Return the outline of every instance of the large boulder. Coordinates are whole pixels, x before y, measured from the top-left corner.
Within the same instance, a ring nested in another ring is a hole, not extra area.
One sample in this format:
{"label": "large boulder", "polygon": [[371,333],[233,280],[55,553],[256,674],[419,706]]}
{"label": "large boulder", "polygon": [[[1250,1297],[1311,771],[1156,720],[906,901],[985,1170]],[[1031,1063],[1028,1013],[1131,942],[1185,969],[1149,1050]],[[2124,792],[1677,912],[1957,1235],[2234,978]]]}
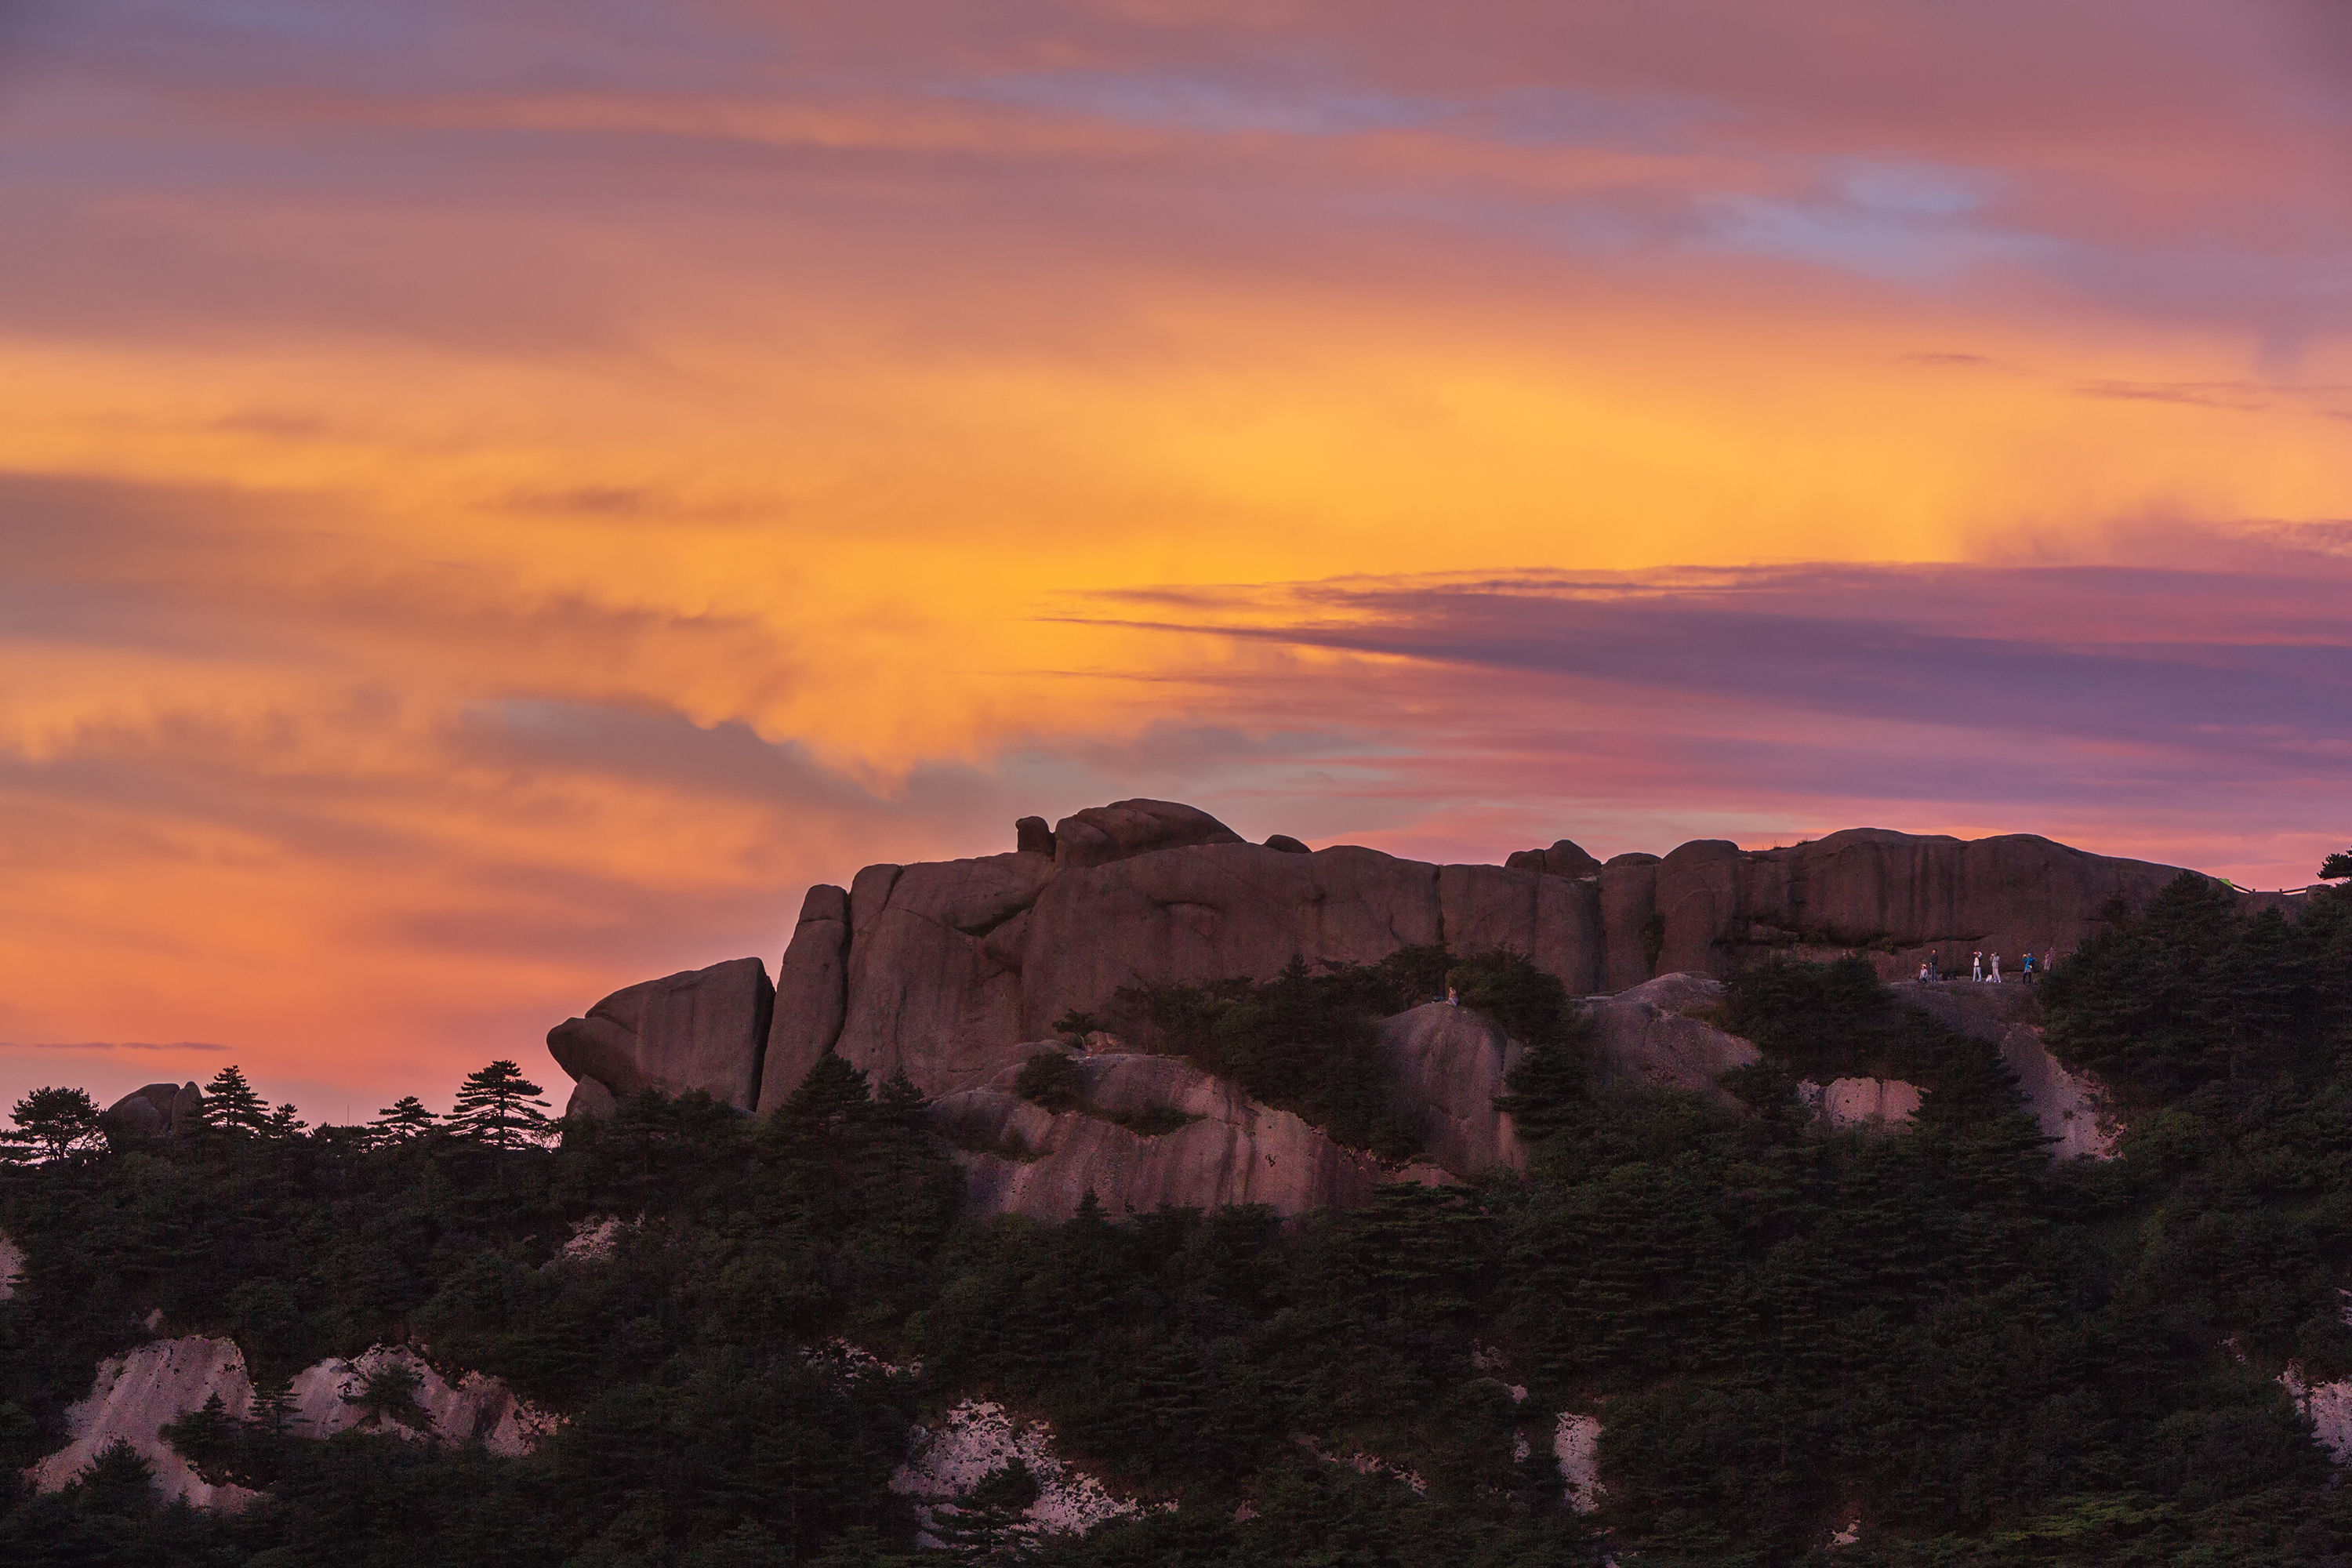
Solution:
{"label": "large boulder", "polygon": [[1504,1079],[1525,1049],[1483,1013],[1441,1002],[1424,1005],[1382,1021],[1381,1041],[1392,1075],[1392,1110],[1419,1140],[1427,1159],[1453,1173],[1467,1177],[1494,1167],[1524,1169],[1527,1154],[1507,1115],[1495,1109],[1495,1100],[1507,1092]]}
{"label": "large boulder", "polygon": [[18,1282],[24,1276],[27,1259],[24,1249],[5,1234],[0,1234],[0,1301],[7,1300],[15,1295]]}
{"label": "large boulder", "polygon": [[760,959],[743,958],[625,988],[597,1003],[584,1018],[570,1019],[550,1030],[547,1046],[560,1066],[576,1080],[593,1078],[620,1099],[650,1088],[673,1096],[696,1089],[747,1110],[755,1108],[774,994]]}
{"label": "large boulder", "polygon": [[118,1100],[102,1113],[101,1122],[110,1140],[118,1143],[151,1142],[184,1133],[201,1122],[204,1096],[193,1081],[180,1085],[163,1083],[149,1084]]}
{"label": "large boulder", "polygon": [[2067,1068],[2048,1051],[2035,1018],[2035,996],[2032,988],[2010,983],[1999,986],[1963,980],[1924,984],[1913,980],[1894,984],[1895,994],[1955,1031],[1997,1046],[2058,1158],[2112,1158],[2119,1129],[2109,1091],[2094,1075]]}
{"label": "large boulder", "polygon": [[[433,1439],[460,1447],[479,1443],[488,1454],[511,1458],[530,1452],[555,1424],[553,1418],[515,1396],[501,1379],[469,1371],[452,1383],[409,1346],[376,1345],[354,1360],[329,1357],[296,1374],[290,1384],[289,1428],[298,1436],[322,1439],[347,1430],[417,1439]],[[404,1423],[381,1409],[371,1409],[359,1397],[371,1382],[390,1373],[413,1387],[411,1422]]]}
{"label": "large boulder", "polygon": [[[1086,1109],[1055,1113],[1017,1096],[1017,1067],[1007,1068],[992,1081],[935,1100],[932,1118],[964,1152],[970,1205],[980,1214],[1019,1213],[1054,1221],[1070,1216],[1090,1189],[1109,1214],[1147,1213],[1162,1206],[1210,1208],[1263,1203],[1284,1214],[1361,1205],[1379,1183],[1402,1179],[1443,1182],[1444,1174],[1427,1166],[1395,1167],[1362,1152],[1345,1149],[1295,1115],[1257,1104],[1232,1086],[1175,1058],[1110,1052],[1078,1058]],[[1148,1136],[1115,1121],[1149,1112],[1188,1119],[1171,1130]],[[1029,1052],[1054,1047],[1032,1043]]]}
{"label": "large boulder", "polygon": [[1181,804],[1135,798],[1082,811],[1056,824],[1052,836],[1056,864],[1068,868],[1097,866],[1156,850],[1198,845],[1243,843],[1241,837],[1205,812]]}
{"label": "large boulder", "polygon": [[845,1015],[848,952],[850,944],[850,897],[847,889],[822,884],[810,888],[793,936],[780,962],[775,984],[775,1000],[761,1077],[759,1110],[764,1112],[783,1102],[818,1060],[837,1040]]}
{"label": "large boulder", "polygon": [[1601,1080],[1701,1092],[1729,1105],[1741,1103],[1716,1080],[1721,1073],[1759,1061],[1761,1054],[1752,1043],[1691,1015],[1719,1004],[1723,987],[1708,976],[1676,973],[1664,975],[1620,994],[1588,1002],[1585,1008],[1594,1026],[1593,1043]]}

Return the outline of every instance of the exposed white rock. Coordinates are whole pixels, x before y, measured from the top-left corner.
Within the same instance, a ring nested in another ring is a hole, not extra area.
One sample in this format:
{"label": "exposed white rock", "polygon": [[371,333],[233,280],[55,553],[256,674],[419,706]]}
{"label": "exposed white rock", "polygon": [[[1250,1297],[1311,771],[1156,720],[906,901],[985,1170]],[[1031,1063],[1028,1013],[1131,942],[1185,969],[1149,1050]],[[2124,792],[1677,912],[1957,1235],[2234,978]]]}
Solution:
{"label": "exposed white rock", "polygon": [[1832,1127],[1895,1128],[1908,1122],[1922,1104],[1922,1090],[1907,1081],[1862,1078],[1841,1078],[1822,1086],[1808,1081],[1799,1084],[1800,1096]]}
{"label": "exposed white rock", "polygon": [[1070,1468],[1053,1451],[1051,1426],[1043,1422],[1017,1423],[998,1403],[967,1400],[952,1407],[932,1426],[916,1426],[910,1434],[908,1457],[890,1479],[891,1489],[915,1500],[921,1531],[917,1544],[929,1548],[941,1544],[928,1532],[933,1510],[1017,1458],[1025,1464],[1039,1485],[1039,1496],[1024,1515],[1030,1528],[1041,1535],[1080,1533],[1106,1521],[1142,1511],[1138,1500],[1115,1497],[1096,1479]]}
{"label": "exposed white rock", "polygon": [[903,1365],[893,1363],[846,1340],[836,1337],[820,1345],[809,1347],[802,1353],[812,1364],[851,1379],[876,1376],[919,1375],[924,1363],[918,1359]]}
{"label": "exposed white rock", "polygon": [[1861,1524],[1856,1519],[1831,1535],[1829,1544],[1833,1547],[1852,1546],[1859,1542]]}
{"label": "exposed white rock", "polygon": [[[1302,1119],[1253,1101],[1233,1086],[1174,1057],[1113,1053],[1073,1058],[1084,1079],[1085,1111],[1053,1113],[1016,1095],[1017,1066],[1004,1069],[986,1085],[943,1096],[933,1106],[934,1121],[966,1148],[1003,1149],[1007,1153],[965,1153],[969,1202],[979,1214],[1019,1213],[1057,1221],[1072,1215],[1089,1188],[1110,1214],[1150,1212],[1164,1205],[1211,1209],[1232,1205],[1266,1204],[1286,1214],[1365,1203],[1377,1184],[1402,1179],[1441,1184],[1450,1178],[1433,1165],[1395,1166],[1339,1145]],[[1192,1119],[1170,1132],[1147,1138],[1106,1118],[1153,1110],[1177,1112]]]}
{"label": "exposed white rock", "polygon": [[1598,1509],[1602,1490],[1598,1475],[1598,1444],[1601,1429],[1598,1416],[1565,1411],[1558,1416],[1552,1448],[1563,1480],[1566,1501],[1574,1511],[1586,1514]]}
{"label": "exposed white rock", "polygon": [[1921,984],[1906,980],[1891,987],[1900,998],[1925,1010],[1956,1031],[1997,1046],[2044,1133],[2053,1139],[2053,1157],[2112,1158],[2119,1130],[2103,1086],[2092,1075],[2072,1071],[2054,1060],[2044,1046],[2042,1029],[2027,1021],[2036,1007],[2032,987],[1979,985],[1964,983]]}
{"label": "exposed white rock", "polygon": [[1403,1484],[1418,1495],[1426,1495],[1427,1482],[1418,1472],[1406,1468],[1369,1451],[1358,1450],[1344,1457],[1327,1451],[1312,1435],[1294,1434],[1293,1441],[1325,1464],[1345,1467],[1362,1476],[1386,1476]]}
{"label": "exposed white rock", "polygon": [[2313,1423],[2315,1437],[2337,1465],[2352,1464],[2352,1381],[2342,1380],[2313,1385],[2305,1384],[2299,1364],[2290,1363],[2278,1379],[2297,1406]]}
{"label": "exposed white rock", "polygon": [[14,1296],[19,1280],[23,1278],[26,1258],[24,1249],[5,1234],[0,1234],[0,1300],[9,1300]]}
{"label": "exposed white rock", "polygon": [[217,1393],[228,1415],[242,1418],[251,1407],[252,1389],[239,1347],[226,1338],[190,1337],[152,1342],[101,1363],[90,1394],[66,1412],[68,1444],[27,1470],[37,1489],[54,1490],[63,1487],[115,1441],[124,1441],[152,1465],[160,1492],[168,1500],[185,1500],[196,1506],[237,1508],[256,1495],[243,1487],[208,1484],[160,1435],[160,1428],[200,1408]]}
{"label": "exposed white rock", "polygon": [[[514,1458],[529,1452],[555,1425],[555,1419],[516,1397],[499,1379],[467,1372],[453,1385],[409,1347],[378,1345],[352,1362],[331,1357],[298,1373],[291,1383],[292,1410],[289,1425],[299,1435],[321,1438],[347,1430],[394,1434],[417,1439],[434,1437],[458,1445],[479,1441],[491,1454]],[[423,1425],[413,1428],[356,1402],[371,1380],[389,1373],[415,1378],[414,1396]]]}
{"label": "exposed white rock", "polygon": [[2057,1140],[2051,1149],[2054,1158],[2086,1157],[2104,1160],[2115,1157],[2115,1144],[2119,1130],[2101,1087],[2091,1076],[2070,1071],[2052,1056],[2043,1044],[2041,1028],[2021,1024],[2011,1026],[2000,1039],[2000,1051],[2044,1133]]}
{"label": "exposed white rock", "polygon": [[600,1260],[609,1256],[625,1233],[635,1228],[639,1222],[625,1221],[615,1216],[592,1216],[578,1223],[560,1250],[559,1257],[562,1260],[582,1262]]}
{"label": "exposed white rock", "polygon": [[[161,1428],[200,1408],[216,1393],[229,1416],[242,1418],[252,1410],[253,1391],[242,1352],[229,1339],[193,1336],[154,1341],[101,1363],[91,1394],[66,1412],[69,1443],[26,1472],[39,1490],[61,1489],[103,1450],[121,1439],[150,1462],[163,1498],[207,1507],[239,1508],[256,1494],[241,1487],[208,1484],[161,1436]],[[462,1443],[479,1439],[494,1454],[510,1457],[527,1452],[555,1421],[515,1398],[499,1380],[468,1372],[453,1386],[408,1349],[379,1346],[352,1363],[331,1358],[295,1375],[289,1430],[299,1436],[321,1438],[345,1429],[387,1430]],[[426,1430],[415,1432],[373,1418],[343,1396],[357,1394],[367,1377],[396,1364],[417,1376],[415,1397],[426,1418]]]}
{"label": "exposed white rock", "polygon": [[1706,1093],[1729,1104],[1737,1100],[1715,1081],[1718,1074],[1759,1061],[1760,1053],[1755,1044],[1688,1015],[1720,1003],[1722,984],[1702,974],[1676,973],[1665,974],[1612,996],[1587,998],[1582,1005],[1595,1026],[1594,1044],[1602,1079]]}

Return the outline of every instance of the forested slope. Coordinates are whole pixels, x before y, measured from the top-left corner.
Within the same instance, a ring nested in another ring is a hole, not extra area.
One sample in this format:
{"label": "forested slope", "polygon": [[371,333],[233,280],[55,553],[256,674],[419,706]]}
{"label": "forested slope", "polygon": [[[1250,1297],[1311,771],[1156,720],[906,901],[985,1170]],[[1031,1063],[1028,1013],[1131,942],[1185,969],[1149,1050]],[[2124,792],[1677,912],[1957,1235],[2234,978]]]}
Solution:
{"label": "forested slope", "polygon": [[[1082,1536],[1019,1539],[1020,1476],[1000,1476],[971,1499],[950,1550],[1060,1563],[1622,1564],[2336,1563],[2352,1552],[2352,1503],[2279,1379],[2291,1363],[2312,1384],[2352,1373],[2343,1296],[2352,1244],[2352,898],[2319,893],[2294,923],[2188,879],[2092,938],[2042,991],[2052,1045],[2128,1098],[2117,1160],[2053,1163],[1995,1051],[1900,1006],[1862,963],[1765,966],[1731,987],[1726,1019],[1766,1048],[1731,1084],[1744,1110],[1682,1093],[1595,1087],[1572,1011],[1538,996],[1508,998],[1528,1052],[1511,1085],[1530,1173],[1454,1187],[1388,1186],[1368,1208],[1285,1222],[1261,1210],[962,1220],[960,1173],[905,1082],[877,1086],[831,1057],[771,1116],[647,1095],[549,1145],[395,1118],[369,1132],[262,1115],[122,1152],[70,1138],[0,1175],[0,1227],[26,1249],[26,1278],[0,1309],[0,1464],[10,1476],[56,1448],[98,1362],[158,1332],[233,1335],[259,1384],[384,1340],[423,1344],[437,1365],[493,1373],[566,1422],[526,1458],[357,1433],[310,1443],[252,1424],[196,1436],[210,1468],[267,1490],[237,1514],[163,1507],[120,1452],[60,1493],[6,1496],[0,1563],[645,1564],[881,1563],[914,1555],[915,1515],[889,1483],[912,1421],[978,1394],[1051,1424],[1066,1454],[1155,1507]],[[1917,1117],[1894,1132],[1825,1131],[1795,1093],[1804,1074],[1899,1070],[1927,1090]],[[1561,1412],[1598,1419],[1601,1508],[1570,1510],[1550,1445]],[[852,1377],[817,1349],[840,1339],[911,1370]],[[562,1243],[592,1217],[622,1217],[603,1257],[565,1260]],[[1365,1475],[1324,1456],[1360,1453],[1388,1465]]]}

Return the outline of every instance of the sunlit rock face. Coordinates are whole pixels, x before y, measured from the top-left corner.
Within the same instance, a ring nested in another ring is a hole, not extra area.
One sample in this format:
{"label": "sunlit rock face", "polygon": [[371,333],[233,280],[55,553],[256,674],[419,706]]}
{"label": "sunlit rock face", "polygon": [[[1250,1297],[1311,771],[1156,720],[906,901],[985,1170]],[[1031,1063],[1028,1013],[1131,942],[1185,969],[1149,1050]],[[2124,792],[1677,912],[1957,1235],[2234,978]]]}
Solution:
{"label": "sunlit rock face", "polygon": [[[378,1345],[352,1361],[330,1357],[296,1374],[290,1385],[293,1409],[289,1427],[299,1436],[320,1438],[352,1430],[459,1444],[480,1443],[490,1454],[514,1458],[529,1452],[554,1426],[553,1418],[517,1398],[500,1380],[468,1371],[453,1384],[409,1347]],[[406,1418],[370,1407],[363,1395],[370,1384],[389,1374],[413,1381],[412,1402]]]}
{"label": "sunlit rock face", "polygon": [[7,1300],[14,1297],[26,1268],[26,1258],[24,1249],[5,1234],[0,1234],[0,1300]]}
{"label": "sunlit rock face", "polygon": [[1393,1077],[1392,1109],[1418,1140],[1428,1162],[1465,1177],[1492,1168],[1524,1169],[1528,1157],[1508,1116],[1495,1110],[1495,1100],[1507,1092],[1505,1078],[1525,1050],[1483,1013],[1434,1002],[1382,1021],[1380,1037]]}

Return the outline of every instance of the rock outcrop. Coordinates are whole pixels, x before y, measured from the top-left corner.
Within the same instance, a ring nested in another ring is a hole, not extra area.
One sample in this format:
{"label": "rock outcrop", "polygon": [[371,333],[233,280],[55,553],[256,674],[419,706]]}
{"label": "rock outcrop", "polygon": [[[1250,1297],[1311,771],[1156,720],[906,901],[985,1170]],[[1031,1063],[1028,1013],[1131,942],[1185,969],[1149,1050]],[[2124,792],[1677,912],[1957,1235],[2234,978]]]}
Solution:
{"label": "rock outcrop", "polygon": [[[1509,866],[1431,865],[1347,845],[1314,849],[1281,836],[1254,846],[1204,812],[1140,798],[1017,826],[1013,852],[955,861],[866,867],[844,889],[811,889],[770,991],[758,962],[745,960],[624,990],[551,1032],[549,1046],[567,1071],[614,1094],[698,1088],[747,1109],[778,1106],[828,1048],[880,1081],[898,1069],[935,1098],[986,1086],[1074,1014],[1099,1014],[1120,986],[1270,978],[1290,962],[1371,963],[1412,944],[1516,948],[1579,995],[1611,994],[1598,1014],[1606,1074],[1718,1094],[1715,1075],[1753,1058],[1753,1049],[1647,989],[1688,992],[1690,976],[1725,978],[1765,956],[1865,951],[1890,978],[1909,975],[1932,952],[1952,970],[1974,950],[2067,952],[2115,900],[2140,904],[2179,873],[2175,868],[2092,855],[2030,835],[1969,840],[1856,828],[1796,846],[1748,851],[1725,840],[1696,840],[1663,856],[1622,853],[1601,865],[1570,839],[1512,856]],[[2090,1152],[2100,1138],[2089,1086],[2049,1062],[2037,1039],[2003,1031],[2002,1044],[2063,1148]],[[1453,1160],[1509,1162],[1497,1130],[1444,1129],[1459,1111],[1435,1100],[1412,1107]],[[574,1108],[593,1114],[604,1096],[585,1089]]]}
{"label": "rock outcrop", "polygon": [[[296,1374],[291,1384],[292,1417],[289,1426],[298,1436],[323,1438],[349,1429],[463,1445],[478,1443],[492,1455],[512,1458],[528,1453],[555,1425],[553,1418],[517,1398],[501,1380],[469,1371],[453,1384],[409,1347],[377,1345],[352,1361],[330,1357]],[[413,1384],[411,1421],[404,1422],[362,1403],[362,1395],[371,1382],[390,1375]]]}
{"label": "rock outcrop", "polygon": [[115,1441],[125,1442],[152,1466],[163,1499],[205,1507],[240,1507],[256,1494],[244,1488],[209,1483],[161,1436],[161,1428],[204,1406],[209,1397],[218,1394],[228,1415],[242,1418],[249,1410],[253,1394],[243,1355],[234,1342],[220,1338],[191,1337],[152,1342],[101,1363],[90,1394],[67,1410],[68,1445],[34,1466],[26,1475],[38,1490],[54,1490],[64,1487]]}
{"label": "rock outcrop", "polygon": [[2032,989],[2017,984],[1996,985],[1962,981],[1928,983],[1904,981],[1892,987],[1901,999],[1924,1010],[1956,1032],[1996,1045],[2045,1134],[2053,1140],[2051,1152],[2057,1158],[2112,1158],[2119,1130],[2105,1090],[2092,1075],[2069,1070],[2047,1051],[2041,1028],[2032,1022],[2036,1004]]}
{"label": "rock outcrop", "polygon": [[[228,1416],[242,1419],[252,1408],[253,1390],[242,1351],[230,1339],[191,1336],[152,1341],[101,1363],[90,1394],[66,1412],[69,1443],[26,1472],[38,1490],[62,1489],[112,1443],[124,1441],[152,1465],[162,1497],[202,1507],[239,1508],[257,1494],[242,1487],[207,1483],[162,1435],[162,1428],[201,1408],[217,1394]],[[410,1349],[377,1346],[352,1363],[331,1358],[295,1374],[289,1431],[299,1437],[323,1438],[343,1430],[396,1431],[402,1436],[465,1444],[479,1442],[492,1454],[511,1457],[526,1452],[554,1423],[517,1398],[497,1379],[469,1372],[453,1386]],[[365,1382],[392,1369],[414,1382],[419,1425],[413,1427],[387,1422],[353,1400]]]}
{"label": "rock outcrop", "polygon": [[1587,1012],[1593,1021],[1596,1060],[1601,1080],[1700,1092],[1729,1105],[1741,1103],[1716,1080],[1721,1073],[1758,1062],[1761,1055],[1752,1043],[1688,1014],[1718,1005],[1724,990],[1720,983],[1702,974],[1669,973],[1616,995],[1588,1002]]}
{"label": "rock outcrop", "polygon": [[1924,1102],[1921,1089],[1906,1080],[1865,1078],[1840,1078],[1826,1084],[1801,1083],[1800,1091],[1816,1110],[1822,1120],[1833,1128],[1873,1128],[1891,1130],[1907,1124]]}
{"label": "rock outcrop", "polygon": [[[848,890],[822,883],[808,889],[792,938],[778,966],[772,1025],[767,1037],[758,1109],[764,1112],[783,1102],[838,1037],[844,1020],[850,930],[850,900]],[[1028,853],[1034,837],[1024,825],[1022,840]],[[1026,818],[1040,832],[1045,832],[1042,819]]]}
{"label": "rock outcrop", "polygon": [[[1232,1086],[1175,1058],[1108,1052],[1074,1058],[1082,1077],[1084,1110],[1052,1113],[1014,1092],[1018,1067],[1004,1068],[993,1082],[953,1092],[934,1102],[934,1121],[964,1151],[970,1206],[982,1214],[1017,1213],[1057,1220],[1075,1213],[1088,1189],[1112,1215],[1171,1206],[1211,1208],[1264,1203],[1285,1214],[1364,1203],[1377,1184],[1402,1179],[1446,1180],[1433,1166],[1394,1167],[1361,1152],[1346,1149],[1295,1115],[1255,1103]],[[1150,1125],[1153,1115],[1172,1125],[1165,1131],[1139,1132],[1118,1118]],[[1031,1051],[1056,1048],[1036,1042]]]}
{"label": "rock outcrop", "polygon": [[997,1403],[966,1400],[929,1424],[913,1427],[907,1458],[891,1478],[891,1489],[914,1500],[919,1530],[918,1546],[937,1548],[941,1541],[929,1533],[937,1510],[953,1511],[952,1499],[1017,1459],[1024,1464],[1038,1484],[1037,1500],[1024,1511],[1024,1526],[1036,1536],[1079,1533],[1115,1518],[1137,1515],[1142,1506],[1134,1500],[1115,1497],[1098,1480],[1068,1466],[1054,1449],[1051,1426],[1043,1422],[1018,1422]]}
{"label": "rock outcrop", "polygon": [[1574,1512],[1591,1513],[1601,1506],[1603,1490],[1599,1479],[1598,1458],[1601,1425],[1596,1415],[1564,1411],[1557,1417],[1552,1449],[1563,1483],[1564,1500]]}
{"label": "rock outcrop", "polygon": [[1504,1079],[1525,1049],[1482,1013],[1433,1002],[1382,1021],[1381,1037],[1392,1074],[1392,1111],[1418,1138],[1428,1160],[1449,1172],[1467,1176],[1493,1167],[1525,1169],[1527,1156],[1508,1116],[1495,1110],[1495,1100],[1507,1092]]}
{"label": "rock outcrop", "polygon": [[5,1234],[0,1234],[0,1300],[7,1300],[15,1296],[17,1285],[24,1276],[26,1258],[23,1248]]}
{"label": "rock outcrop", "polygon": [[204,1095],[193,1081],[181,1085],[161,1083],[145,1086],[117,1100],[102,1113],[101,1121],[110,1140],[118,1143],[150,1142],[182,1134],[201,1121]]}
{"label": "rock outcrop", "polygon": [[626,987],[596,1003],[584,1018],[572,1018],[550,1030],[548,1047],[558,1064],[575,1079],[594,1079],[615,1097],[625,1098],[650,1087],[673,1096],[697,1089],[749,1111],[757,1105],[761,1067],[775,994],[759,958],[744,958]]}

